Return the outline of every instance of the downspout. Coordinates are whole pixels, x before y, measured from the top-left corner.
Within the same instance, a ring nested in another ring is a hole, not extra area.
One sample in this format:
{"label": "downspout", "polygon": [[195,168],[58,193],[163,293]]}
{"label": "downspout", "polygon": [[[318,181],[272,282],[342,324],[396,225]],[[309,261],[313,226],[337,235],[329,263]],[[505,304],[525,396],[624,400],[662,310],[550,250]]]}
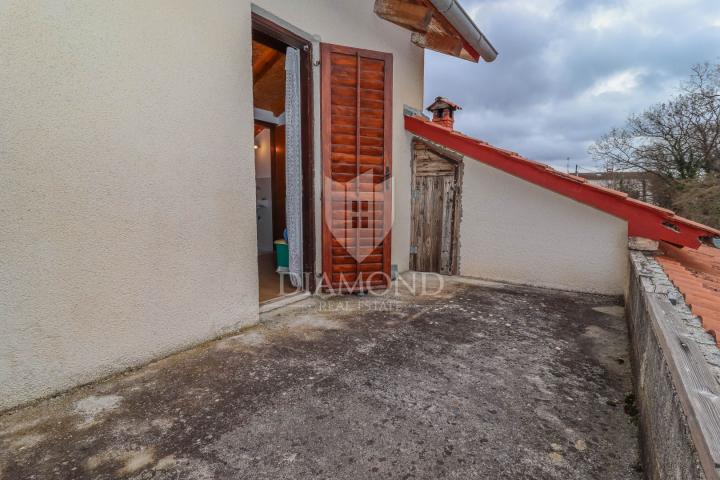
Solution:
{"label": "downspout", "polygon": [[432,4],[451,24],[459,33],[471,47],[475,49],[485,61],[492,62],[497,57],[498,53],[492,45],[461,6],[457,0],[429,0]]}

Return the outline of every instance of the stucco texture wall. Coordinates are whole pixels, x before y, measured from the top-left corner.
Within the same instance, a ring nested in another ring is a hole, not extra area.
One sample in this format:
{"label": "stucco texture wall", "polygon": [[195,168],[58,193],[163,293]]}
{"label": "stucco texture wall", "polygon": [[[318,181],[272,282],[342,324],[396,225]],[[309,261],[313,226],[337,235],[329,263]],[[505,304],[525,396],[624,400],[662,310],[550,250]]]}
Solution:
{"label": "stucco texture wall", "polygon": [[[0,158],[3,174],[0,178],[0,236],[0,410],[131,367],[258,321],[251,54],[251,6],[249,1],[133,0],[118,2],[9,0],[0,4]],[[267,0],[256,3],[286,21],[328,42],[394,53],[394,140],[396,229],[393,239],[393,261],[406,270],[409,232],[410,141],[402,126],[402,103],[419,106],[422,100],[423,51],[410,43],[409,33],[374,16],[371,1]],[[318,70],[316,67],[316,172],[320,172]]]}
{"label": "stucco texture wall", "polygon": [[250,6],[233,0],[206,3],[189,0],[126,1],[120,2],[11,0],[0,5],[0,158],[3,173],[0,177],[0,262],[0,408],[8,407],[139,364],[257,321],[258,295],[254,224],[254,180],[250,59]]}
{"label": "stucco texture wall", "polygon": [[558,289],[618,295],[623,294],[627,272],[627,226],[625,221],[545,189],[469,158],[465,158],[462,194],[462,217],[460,231],[460,275]]}

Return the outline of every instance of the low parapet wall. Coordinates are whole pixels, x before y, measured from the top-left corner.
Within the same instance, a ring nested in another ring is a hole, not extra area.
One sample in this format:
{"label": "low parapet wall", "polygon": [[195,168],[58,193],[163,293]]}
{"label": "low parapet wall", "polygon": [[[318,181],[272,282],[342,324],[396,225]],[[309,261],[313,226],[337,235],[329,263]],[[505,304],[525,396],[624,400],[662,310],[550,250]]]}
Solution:
{"label": "low parapet wall", "polygon": [[626,294],[627,314],[631,340],[631,349],[636,395],[640,413],[643,459],[648,479],[703,479],[714,480],[720,478],[720,400],[717,373],[707,356],[717,354],[713,339],[702,330],[699,320],[690,313],[681,296],[652,255],[631,251],[629,284]]}

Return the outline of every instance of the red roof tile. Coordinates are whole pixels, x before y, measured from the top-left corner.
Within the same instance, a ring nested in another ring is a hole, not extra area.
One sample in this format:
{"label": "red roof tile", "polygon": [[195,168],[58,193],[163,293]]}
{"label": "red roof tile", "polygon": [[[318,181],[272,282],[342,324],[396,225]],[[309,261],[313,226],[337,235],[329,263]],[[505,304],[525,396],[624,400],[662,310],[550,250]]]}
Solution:
{"label": "red roof tile", "polygon": [[658,260],[672,282],[683,295],[692,312],[701,318],[704,328],[714,336],[720,346],[720,249],[704,245],[700,246],[697,250],[676,247],[664,242],[660,245],[664,255],[658,256]]}
{"label": "red roof tile", "polygon": [[701,238],[720,236],[720,231],[676,215],[672,211],[630,198],[627,194],[589,183],[586,179],[560,172],[547,165],[526,159],[516,153],[493,146],[485,142],[445,128],[429,121],[425,117],[405,115],[405,128],[410,132],[510,174],[628,221],[628,235],[666,241],[676,245],[697,248],[701,245]]}

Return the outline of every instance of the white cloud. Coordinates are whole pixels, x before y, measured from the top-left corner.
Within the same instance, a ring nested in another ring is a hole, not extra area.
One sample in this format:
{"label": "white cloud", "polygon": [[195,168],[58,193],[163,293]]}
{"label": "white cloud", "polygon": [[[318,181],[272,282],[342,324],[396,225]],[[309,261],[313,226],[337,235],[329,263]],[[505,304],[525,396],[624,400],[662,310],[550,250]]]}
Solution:
{"label": "white cloud", "polygon": [[518,14],[529,14],[540,17],[546,18],[551,16],[558,7],[562,5],[563,0],[491,0],[466,7],[468,13],[474,20],[482,22],[483,17],[486,17],[498,12],[512,12]]}
{"label": "white cloud", "polygon": [[588,18],[580,19],[585,25],[598,32],[626,29],[631,29],[646,35],[659,35],[663,33],[674,33],[677,27],[675,21],[678,17],[687,18],[698,16],[703,12],[708,13],[706,0],[625,0],[619,4],[609,7],[599,6],[591,9]]}
{"label": "white cloud", "polygon": [[627,94],[632,92],[639,84],[640,77],[644,72],[640,69],[628,69],[596,81],[590,89],[586,93],[591,96],[596,97],[605,94],[612,93]]}
{"label": "white cloud", "polygon": [[635,20],[634,15],[630,12],[626,10],[618,8],[613,8],[611,9],[597,9],[590,15],[589,24],[590,28],[599,31],[614,28],[619,28],[626,24],[631,23]]}

